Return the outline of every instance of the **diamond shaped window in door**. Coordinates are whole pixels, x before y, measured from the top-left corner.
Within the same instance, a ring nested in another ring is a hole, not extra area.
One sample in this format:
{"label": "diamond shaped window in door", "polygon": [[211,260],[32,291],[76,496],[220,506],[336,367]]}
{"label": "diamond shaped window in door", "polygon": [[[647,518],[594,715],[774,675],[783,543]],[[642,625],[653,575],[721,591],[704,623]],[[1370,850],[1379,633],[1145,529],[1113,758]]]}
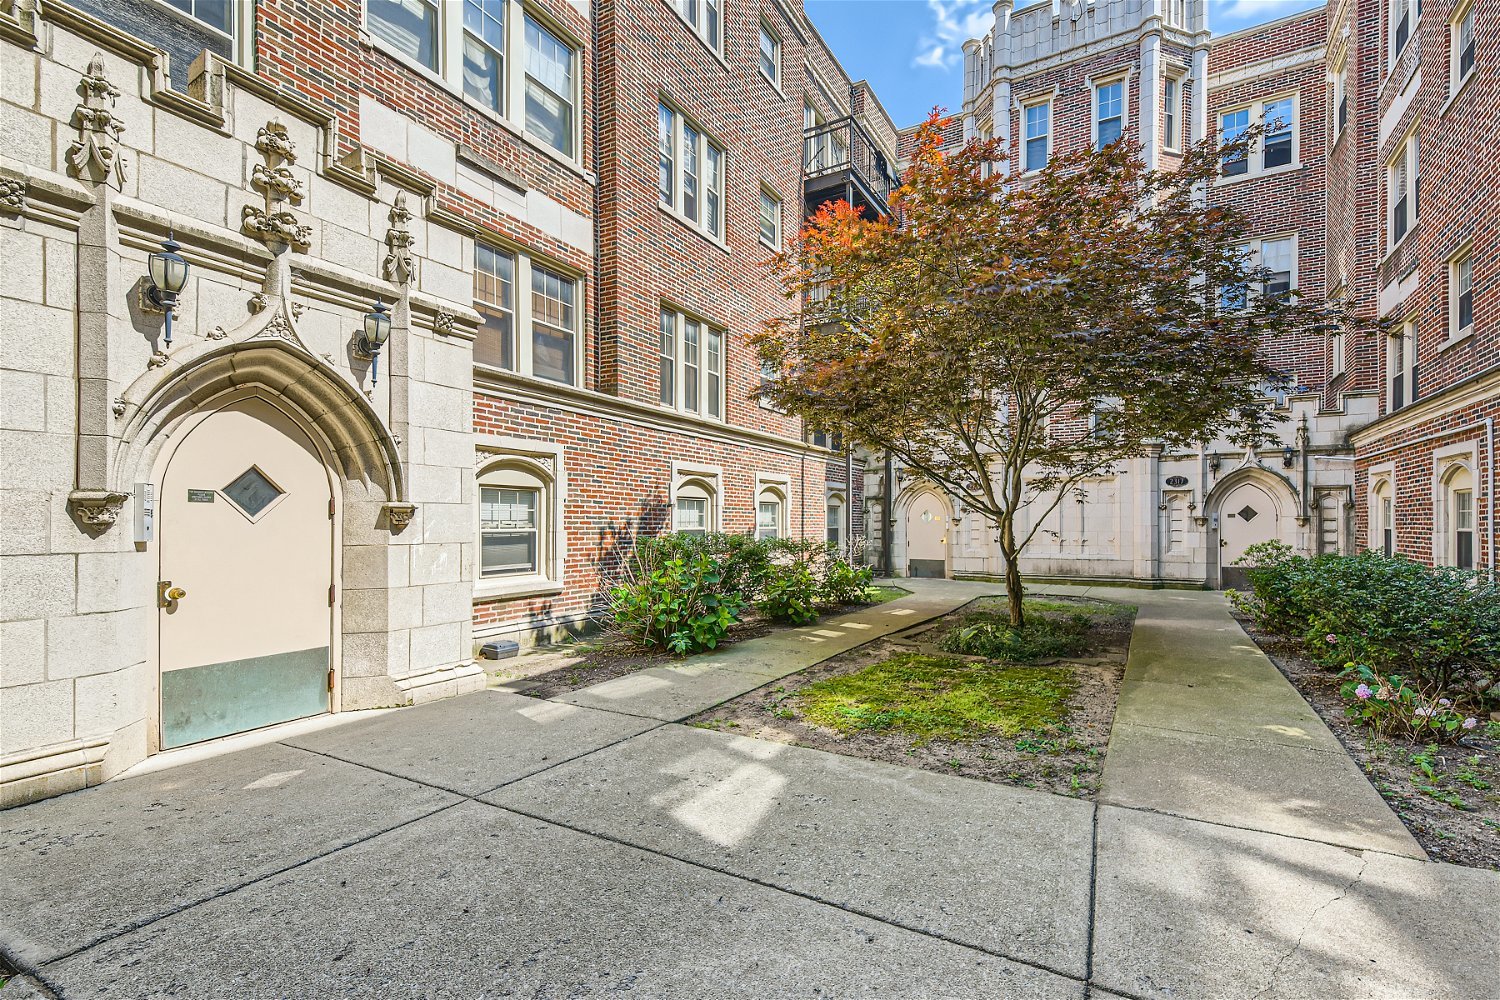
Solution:
{"label": "diamond shaped window in door", "polygon": [[1237,512],[1237,516],[1247,522],[1251,521],[1258,516],[1258,511],[1247,505]]}
{"label": "diamond shaped window in door", "polygon": [[252,466],[223,489],[223,494],[252,520],[256,519],[266,508],[283,495],[283,491],[278,487],[256,467]]}

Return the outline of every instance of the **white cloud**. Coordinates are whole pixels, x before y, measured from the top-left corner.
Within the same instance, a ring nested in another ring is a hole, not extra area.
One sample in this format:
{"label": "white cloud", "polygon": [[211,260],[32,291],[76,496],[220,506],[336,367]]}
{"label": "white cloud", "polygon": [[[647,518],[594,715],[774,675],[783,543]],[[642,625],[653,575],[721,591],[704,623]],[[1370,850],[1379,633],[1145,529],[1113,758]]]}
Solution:
{"label": "white cloud", "polygon": [[926,0],[934,21],[930,31],[921,36],[912,62],[912,66],[950,70],[957,67],[962,61],[962,46],[965,41],[988,33],[994,22],[991,6],[986,0]]}

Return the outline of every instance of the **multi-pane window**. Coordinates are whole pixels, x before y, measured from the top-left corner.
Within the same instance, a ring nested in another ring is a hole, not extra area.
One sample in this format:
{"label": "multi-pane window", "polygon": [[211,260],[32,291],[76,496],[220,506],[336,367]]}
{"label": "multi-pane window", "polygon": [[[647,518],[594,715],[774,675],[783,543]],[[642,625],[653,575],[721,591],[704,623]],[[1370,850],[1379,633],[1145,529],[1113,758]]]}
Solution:
{"label": "multi-pane window", "polygon": [[1475,522],[1474,500],[1472,488],[1451,490],[1450,497],[1453,538],[1454,565],[1462,569],[1474,569],[1474,544]]}
{"label": "multi-pane window", "polygon": [[532,304],[532,372],[534,376],[568,384],[575,384],[576,334],[577,311],[575,306],[576,282],[572,279],[543,267],[533,264],[531,268]]}
{"label": "multi-pane window", "polygon": [[715,238],[722,238],[724,228],[724,150],[674,109],[659,103],[659,164],[658,189],[660,201]]}
{"label": "multi-pane window", "polygon": [[1029,172],[1042,169],[1048,161],[1050,140],[1050,103],[1045,102],[1024,107],[1024,137],[1025,147],[1024,170]]}
{"label": "multi-pane window", "polygon": [[574,151],[574,51],[529,15],[525,19],[526,60],[526,81],[525,112],[527,131],[565,155],[572,156]]}
{"label": "multi-pane window", "polygon": [[1295,269],[1295,250],[1294,237],[1281,238],[1261,241],[1260,250],[1260,266],[1266,270],[1263,292],[1267,297],[1284,299],[1288,297],[1293,287],[1293,277]]}
{"label": "multi-pane window", "polygon": [[538,573],[540,490],[500,486],[488,486],[481,483],[479,511],[481,544],[481,577],[491,577]]}
{"label": "multi-pane window", "polygon": [[1184,501],[1181,497],[1173,497],[1167,501],[1166,510],[1166,520],[1167,550],[1174,553],[1183,551],[1186,546],[1186,532],[1187,514]]}
{"label": "multi-pane window", "polygon": [[1388,496],[1380,496],[1379,501],[1379,507],[1381,514],[1381,542],[1383,554],[1388,557],[1393,556],[1395,551],[1394,540],[1394,499]]}
{"label": "multi-pane window", "polygon": [[1418,216],[1418,149],[1416,136],[1412,135],[1401,143],[1395,156],[1387,166],[1389,211],[1388,220],[1388,245],[1393,246],[1402,240]]}
{"label": "multi-pane window", "polygon": [[725,348],[725,330],[663,306],[659,319],[659,400],[664,405],[687,412],[718,418],[723,417]]}
{"label": "multi-pane window", "polygon": [[1342,502],[1338,494],[1326,494],[1317,502],[1317,550],[1319,554],[1338,555],[1341,551],[1340,538],[1341,508]]}
{"label": "multi-pane window", "polygon": [[1418,344],[1417,336],[1418,332],[1417,319],[1413,317],[1405,322],[1387,338],[1388,409],[1394,411],[1414,401],[1418,398],[1417,372]]}
{"label": "multi-pane window", "polygon": [[503,112],[504,66],[504,19],[507,0],[463,0],[464,47],[463,52],[463,85],[465,94],[479,103],[498,112]]}
{"label": "multi-pane window", "polygon": [[1474,314],[1473,291],[1472,254],[1466,252],[1450,264],[1450,276],[1452,300],[1451,311],[1451,337],[1456,338],[1464,336],[1472,331]]}
{"label": "multi-pane window", "polygon": [[810,102],[804,101],[804,169],[811,175],[849,163],[847,140],[839,127],[823,128],[830,123]]}
{"label": "multi-pane window", "polygon": [[514,284],[516,256],[476,243],[475,254],[475,305],[483,320],[474,344],[474,359],[478,363],[511,370],[517,369],[515,334]]}
{"label": "multi-pane window", "polygon": [[673,5],[679,14],[702,40],[713,49],[719,50],[721,41],[721,0],[672,0]]}
{"label": "multi-pane window", "polygon": [[1249,144],[1249,148],[1242,146],[1234,150],[1225,150],[1221,157],[1221,172],[1225,177],[1246,176],[1293,165],[1297,156],[1296,129],[1296,104],[1294,96],[1287,96],[1220,113],[1220,141],[1225,147],[1243,138],[1253,122],[1262,123],[1264,130],[1260,137]]}
{"label": "multi-pane window", "polygon": [[1333,74],[1334,128],[1334,134],[1335,138],[1341,135],[1347,124],[1349,100],[1348,87],[1348,57],[1346,53],[1340,59]]}
{"label": "multi-pane window", "polygon": [[440,77],[445,84],[470,102],[503,119],[541,145],[570,158],[577,157],[578,50],[524,8],[519,0],[365,0],[366,26],[378,45]]}
{"label": "multi-pane window", "polygon": [[1456,16],[1450,26],[1451,65],[1450,70],[1450,93],[1456,93],[1459,88],[1467,79],[1474,67],[1476,58],[1475,23],[1475,5],[1472,1],[1459,6]]}
{"label": "multi-pane window", "polygon": [[838,547],[842,545],[843,537],[843,523],[844,505],[841,498],[837,496],[829,496],[826,506],[826,541],[831,545]]}
{"label": "multi-pane window", "polygon": [[708,499],[701,497],[680,497],[676,500],[674,526],[677,532],[700,535],[706,533],[708,521]]}
{"label": "multi-pane window", "polygon": [[780,199],[763,188],[760,193],[759,206],[759,233],[761,241],[773,249],[781,249],[782,205]]}
{"label": "multi-pane window", "polygon": [[783,519],[784,503],[780,495],[772,490],[763,490],[757,500],[756,537],[761,540],[780,538],[783,532]]}
{"label": "multi-pane window", "polygon": [[1392,62],[1403,51],[1411,35],[1413,16],[1413,0],[1392,0],[1390,5],[1392,30],[1391,55]]}
{"label": "multi-pane window", "polygon": [[1096,148],[1101,150],[1121,137],[1124,130],[1124,120],[1125,80],[1119,80],[1095,87],[1095,128]]}
{"label": "multi-pane window", "polygon": [[1180,115],[1181,83],[1176,77],[1166,77],[1164,81],[1163,102],[1163,148],[1170,150],[1180,149],[1181,136]]}
{"label": "multi-pane window", "polygon": [[781,53],[781,39],[763,22],[760,27],[759,46],[759,65],[761,73],[774,84],[779,85],[780,77]]}

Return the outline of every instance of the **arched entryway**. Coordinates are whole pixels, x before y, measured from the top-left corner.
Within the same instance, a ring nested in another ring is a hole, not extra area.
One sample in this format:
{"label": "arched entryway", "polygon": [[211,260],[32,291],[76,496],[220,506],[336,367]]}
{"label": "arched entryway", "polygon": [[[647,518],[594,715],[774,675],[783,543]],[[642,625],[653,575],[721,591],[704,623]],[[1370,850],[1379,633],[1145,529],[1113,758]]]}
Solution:
{"label": "arched entryway", "polygon": [[293,416],[265,398],[253,394],[229,402],[194,419],[166,457],[160,478],[157,526],[161,747],[170,748],[325,712],[331,707],[336,509],[330,464],[313,437]]}
{"label": "arched entryway", "polygon": [[1288,522],[1294,504],[1289,488],[1275,476],[1256,470],[1224,481],[1216,488],[1212,510],[1217,520],[1217,584],[1220,589],[1248,590],[1247,565],[1239,563],[1252,546],[1275,540],[1288,541],[1292,531]]}
{"label": "arched entryway", "polygon": [[907,575],[911,577],[929,577],[942,578],[948,575],[947,557],[948,551],[948,507],[942,498],[930,490],[924,490],[916,495],[907,506],[906,535]]}

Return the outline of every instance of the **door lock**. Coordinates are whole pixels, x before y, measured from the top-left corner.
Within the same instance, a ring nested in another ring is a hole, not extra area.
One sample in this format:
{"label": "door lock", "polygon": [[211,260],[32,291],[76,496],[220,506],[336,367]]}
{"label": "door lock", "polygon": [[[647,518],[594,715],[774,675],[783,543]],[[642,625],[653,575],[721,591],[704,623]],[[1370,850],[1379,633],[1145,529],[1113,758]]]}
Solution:
{"label": "door lock", "polygon": [[174,587],[170,580],[158,582],[158,606],[162,608],[169,608],[186,596],[186,590],[180,587]]}

